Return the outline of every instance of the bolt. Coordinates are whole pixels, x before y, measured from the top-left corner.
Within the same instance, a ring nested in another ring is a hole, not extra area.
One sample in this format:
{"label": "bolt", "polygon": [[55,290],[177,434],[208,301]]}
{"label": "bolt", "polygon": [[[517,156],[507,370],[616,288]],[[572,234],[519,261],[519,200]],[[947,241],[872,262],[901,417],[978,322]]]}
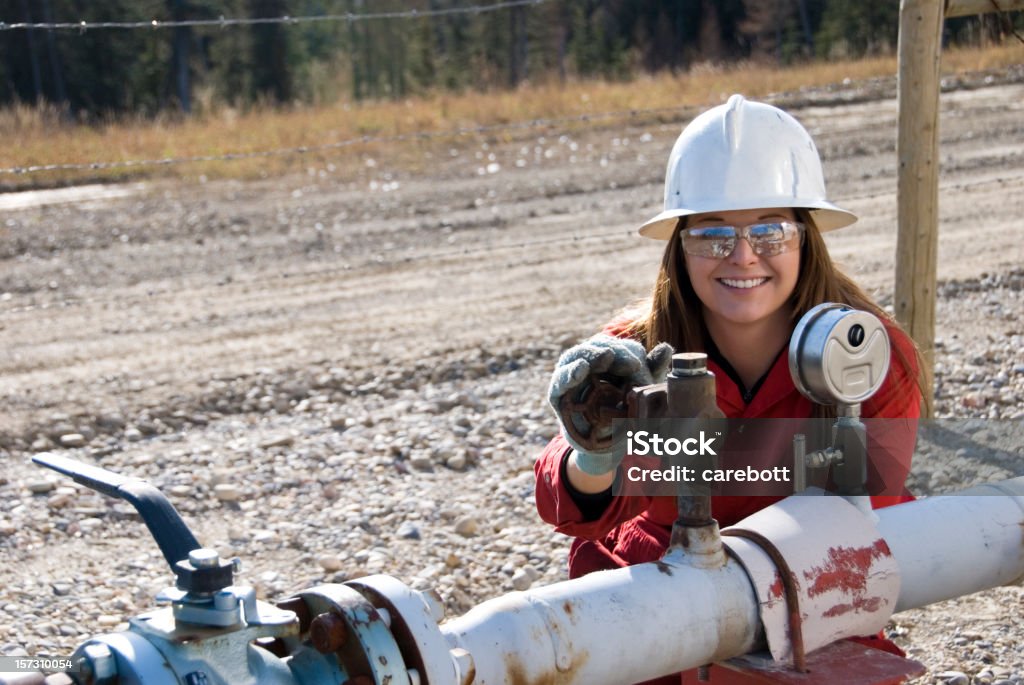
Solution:
{"label": "bolt", "polygon": [[703,353],[679,353],[672,356],[672,375],[677,376],[702,375],[706,372],[707,364],[707,355]]}
{"label": "bolt", "polygon": [[92,643],[85,646],[82,650],[82,657],[80,663],[80,667],[86,681],[94,685],[111,685],[117,681],[117,674],[116,661],[108,646],[102,643]]}
{"label": "bolt", "polygon": [[215,568],[219,566],[220,562],[219,556],[215,549],[203,548],[199,548],[189,552],[189,561],[193,567],[197,569],[204,568]]}
{"label": "bolt", "polygon": [[335,652],[342,647],[348,638],[348,629],[343,619],[337,614],[326,612],[313,619],[310,626],[310,639],[315,649],[322,654],[326,654]]}

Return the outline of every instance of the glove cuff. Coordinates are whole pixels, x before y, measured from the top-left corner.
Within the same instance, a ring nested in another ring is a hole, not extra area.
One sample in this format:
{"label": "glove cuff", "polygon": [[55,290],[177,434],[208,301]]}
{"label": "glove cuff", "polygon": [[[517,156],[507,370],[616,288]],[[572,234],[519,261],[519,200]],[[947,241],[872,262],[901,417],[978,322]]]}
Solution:
{"label": "glove cuff", "polygon": [[612,454],[596,454],[580,450],[574,447],[572,451],[576,454],[575,464],[580,470],[589,475],[594,476],[600,476],[605,475],[617,469],[619,462]]}

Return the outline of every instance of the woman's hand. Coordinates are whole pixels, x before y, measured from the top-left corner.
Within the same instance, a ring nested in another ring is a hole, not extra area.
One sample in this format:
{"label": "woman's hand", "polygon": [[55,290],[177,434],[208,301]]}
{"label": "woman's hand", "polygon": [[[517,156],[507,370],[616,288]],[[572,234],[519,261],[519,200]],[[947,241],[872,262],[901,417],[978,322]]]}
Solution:
{"label": "woman's hand", "polygon": [[[595,375],[602,374],[620,379],[634,387],[649,385],[663,380],[670,366],[673,349],[668,343],[660,343],[648,354],[642,345],[635,340],[600,334],[564,352],[556,365],[549,388],[549,400],[561,422],[566,420],[559,411],[560,400],[567,395],[580,397],[586,394]],[[563,423],[561,431],[575,451],[570,464],[586,474],[599,477],[613,472],[621,458],[610,445],[602,450],[583,446],[576,442]],[[600,439],[611,434],[612,426],[588,426],[581,414],[573,414],[571,419],[576,430]]]}

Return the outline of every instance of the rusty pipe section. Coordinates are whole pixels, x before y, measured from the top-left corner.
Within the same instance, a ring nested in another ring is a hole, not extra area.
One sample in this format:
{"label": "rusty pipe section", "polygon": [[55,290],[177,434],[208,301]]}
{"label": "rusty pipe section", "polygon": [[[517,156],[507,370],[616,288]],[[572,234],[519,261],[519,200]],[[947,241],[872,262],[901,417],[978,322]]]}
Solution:
{"label": "rusty pipe section", "polygon": [[[660,561],[590,575],[523,593],[514,593],[480,604],[464,616],[440,625],[450,647],[471,656],[475,669],[474,685],[516,685],[523,683],[610,685],[641,681],[742,655],[767,644],[779,660],[788,661],[790,635],[776,566],[760,562],[761,551],[743,552],[744,541],[730,538],[731,557],[721,564],[698,564],[693,556],[676,549]],[[1024,477],[878,510],[869,516],[840,497],[806,495],[788,498],[739,523],[738,527],[762,532],[781,551],[802,592],[800,610],[804,624],[811,623],[810,650],[841,638],[874,632],[892,613],[1024,580]]]}
{"label": "rusty pipe section", "polygon": [[889,547],[899,567],[902,580],[896,612],[911,609],[995,587],[1024,581],[1024,476],[998,483],[977,486],[953,495],[938,496],[877,510],[879,530]]}
{"label": "rusty pipe section", "polygon": [[680,671],[749,652],[759,643],[758,604],[744,569],[732,560],[712,569],[693,566],[681,552],[673,552],[660,561],[596,573],[534,590],[509,594],[483,603],[461,617],[440,626],[452,649],[464,649],[472,656],[476,672],[473,685],[516,685],[530,683],[596,685],[622,685]]}

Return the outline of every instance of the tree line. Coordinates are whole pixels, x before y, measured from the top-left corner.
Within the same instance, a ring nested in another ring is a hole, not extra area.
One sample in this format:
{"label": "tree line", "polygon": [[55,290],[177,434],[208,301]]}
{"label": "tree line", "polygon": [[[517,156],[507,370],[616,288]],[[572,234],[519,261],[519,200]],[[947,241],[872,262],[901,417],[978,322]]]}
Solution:
{"label": "tree line", "polygon": [[[398,98],[423,92],[513,88],[525,82],[586,78],[627,79],[641,73],[683,72],[695,64],[756,60],[786,65],[797,61],[824,60],[893,52],[897,43],[898,0],[546,0],[487,11],[445,13],[453,8],[494,5],[497,0],[0,0],[0,22],[16,23],[168,21],[371,14],[417,10],[417,16],[399,18],[140,29],[12,29],[0,32],[0,104],[51,103],[81,118],[123,112],[150,114],[172,110],[187,112],[218,104],[245,106],[255,103],[323,103],[341,99]],[[946,21],[945,42],[967,45],[997,38],[1023,21],[994,14]]]}

